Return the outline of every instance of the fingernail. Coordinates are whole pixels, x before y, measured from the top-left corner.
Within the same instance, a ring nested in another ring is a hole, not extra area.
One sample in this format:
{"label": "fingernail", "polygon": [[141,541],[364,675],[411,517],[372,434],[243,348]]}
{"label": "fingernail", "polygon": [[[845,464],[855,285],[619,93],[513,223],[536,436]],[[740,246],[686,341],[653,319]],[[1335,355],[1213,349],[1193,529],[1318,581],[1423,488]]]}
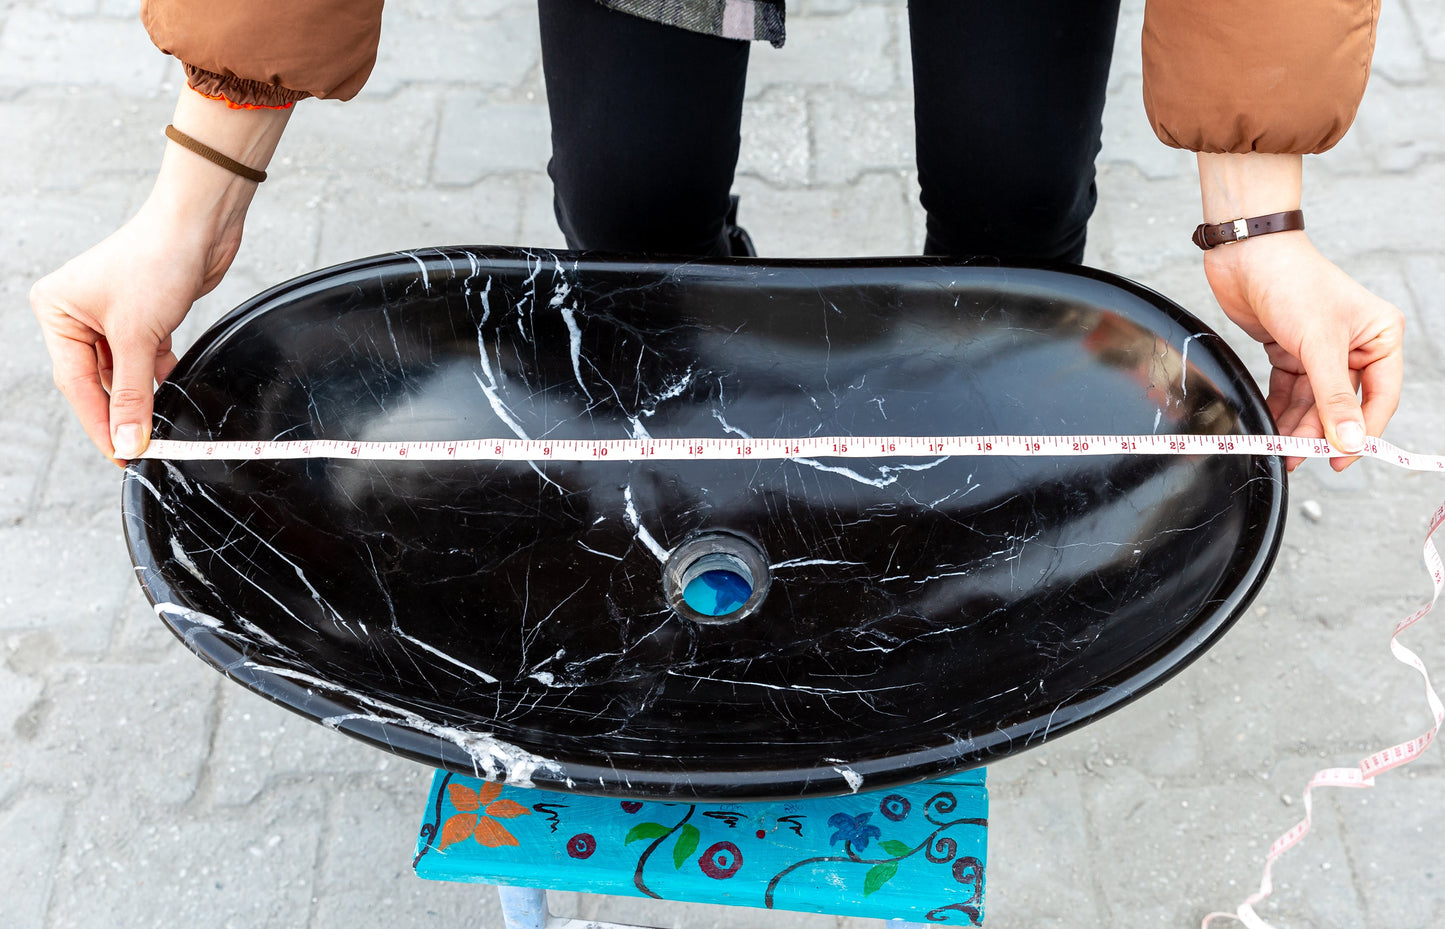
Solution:
{"label": "fingernail", "polygon": [[1362,425],[1356,422],[1345,422],[1338,427],[1338,437],[1341,444],[1341,451],[1352,453],[1358,452],[1363,450],[1365,438],[1365,433]]}
{"label": "fingernail", "polygon": [[140,428],[135,424],[125,424],[119,426],[115,429],[113,441],[116,458],[131,459],[136,457],[142,452]]}

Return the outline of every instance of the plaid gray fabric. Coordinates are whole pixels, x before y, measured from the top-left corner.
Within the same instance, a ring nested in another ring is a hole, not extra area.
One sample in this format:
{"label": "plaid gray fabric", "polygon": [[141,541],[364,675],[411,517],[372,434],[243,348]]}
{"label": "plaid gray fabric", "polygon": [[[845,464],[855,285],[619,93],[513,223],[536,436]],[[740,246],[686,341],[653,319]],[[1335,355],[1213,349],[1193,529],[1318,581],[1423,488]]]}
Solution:
{"label": "plaid gray fabric", "polygon": [[656,22],[710,35],[743,40],[764,40],[779,48],[785,42],[784,0],[597,0],[607,7]]}

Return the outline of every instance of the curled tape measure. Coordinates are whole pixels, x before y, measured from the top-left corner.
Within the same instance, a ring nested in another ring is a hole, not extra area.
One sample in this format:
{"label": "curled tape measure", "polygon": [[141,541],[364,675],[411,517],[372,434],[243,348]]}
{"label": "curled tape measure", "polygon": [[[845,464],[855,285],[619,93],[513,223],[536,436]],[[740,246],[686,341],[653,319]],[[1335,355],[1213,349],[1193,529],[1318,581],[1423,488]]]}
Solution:
{"label": "curled tape measure", "polygon": [[[737,461],[744,459],[954,457],[1061,457],[1087,455],[1270,455],[1305,458],[1342,457],[1346,455],[1322,440],[1270,435],[1147,434],[1022,436],[1016,435],[654,439],[581,440],[477,439],[450,441],[361,441],[325,440],[269,441],[152,441],[142,459],[237,461],[320,458],[378,461],[621,461],[676,460]],[[1445,588],[1445,566],[1432,538],[1445,521],[1445,503],[1430,518],[1423,555],[1433,583],[1432,600],[1396,625],[1389,646],[1394,657],[1419,672],[1435,724],[1424,734],[1364,757],[1353,767],[1316,771],[1303,791],[1304,819],[1274,841],[1267,853],[1260,888],[1232,913],[1212,912],[1202,921],[1202,929],[1218,918],[1237,919],[1250,929],[1271,929],[1252,907],[1272,893],[1271,871],[1274,861],[1304,838],[1312,826],[1311,790],[1316,787],[1371,788],[1377,775],[1413,761],[1431,744],[1445,720],[1445,711],[1420,658],[1398,641],[1398,635],[1428,614]],[[1416,454],[1374,437],[1367,439],[1359,457],[1375,458],[1412,471],[1445,471],[1445,456]]]}

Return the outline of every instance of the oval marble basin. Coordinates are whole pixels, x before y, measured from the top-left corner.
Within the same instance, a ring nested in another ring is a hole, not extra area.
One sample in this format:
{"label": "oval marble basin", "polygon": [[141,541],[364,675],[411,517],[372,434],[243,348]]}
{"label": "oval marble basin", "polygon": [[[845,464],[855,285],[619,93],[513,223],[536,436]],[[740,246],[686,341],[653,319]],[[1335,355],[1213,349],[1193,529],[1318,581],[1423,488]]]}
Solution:
{"label": "oval marble basin", "polygon": [[[944,775],[1020,751],[1117,708],[1168,678],[1208,648],[1244,610],[1271,565],[1284,520],[1285,476],[1278,458],[1126,456],[591,462],[140,461],[126,471],[124,523],[141,582],[161,617],[194,652],[244,686],[314,720],[397,753],[458,772],[618,796],[764,798],[836,793]],[[287,282],[240,307],[200,338],[156,396],[157,437],[177,439],[549,439],[1269,432],[1273,425],[1250,377],[1221,339],[1162,296],[1101,272],[948,265],[926,260],[654,263],[503,249],[441,249],[366,259]]]}

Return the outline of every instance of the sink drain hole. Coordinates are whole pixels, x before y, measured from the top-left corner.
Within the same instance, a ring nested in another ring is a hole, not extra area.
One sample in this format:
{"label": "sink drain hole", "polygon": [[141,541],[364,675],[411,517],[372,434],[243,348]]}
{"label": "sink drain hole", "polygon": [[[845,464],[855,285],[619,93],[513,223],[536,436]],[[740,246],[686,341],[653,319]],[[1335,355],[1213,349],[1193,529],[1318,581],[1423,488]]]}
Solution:
{"label": "sink drain hole", "polygon": [[668,602],[680,615],[701,623],[726,623],[736,621],[754,612],[765,597],[769,581],[767,561],[759,547],[749,539],[727,531],[714,531],[693,536],[675,549],[664,567],[663,580]]}
{"label": "sink drain hole", "polygon": [[753,588],[751,574],[741,560],[729,554],[718,553],[701,557],[683,573],[683,599],[690,608],[703,615],[713,617],[724,617],[740,609],[751,595]]}

